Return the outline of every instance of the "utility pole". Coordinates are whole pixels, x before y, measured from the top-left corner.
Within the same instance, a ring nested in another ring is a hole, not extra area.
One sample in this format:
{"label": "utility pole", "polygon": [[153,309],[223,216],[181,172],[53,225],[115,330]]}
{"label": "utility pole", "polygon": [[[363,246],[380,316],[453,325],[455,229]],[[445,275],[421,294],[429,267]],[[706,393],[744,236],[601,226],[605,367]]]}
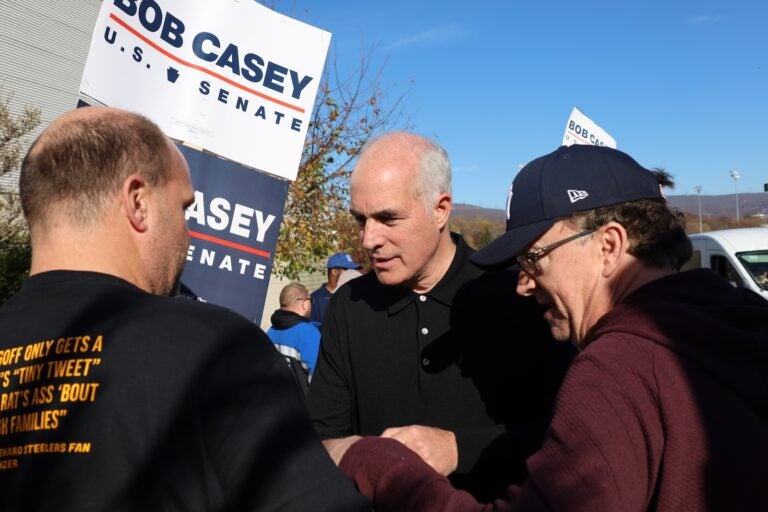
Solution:
{"label": "utility pole", "polygon": [[740,173],[734,170],[730,170],[730,175],[734,180],[735,186],[736,208],[736,215],[737,225],[740,225],[739,206],[738,189],[737,184],[740,177]]}
{"label": "utility pole", "polygon": [[702,213],[701,198],[702,187],[700,186],[695,186],[694,189],[698,196],[699,221],[700,227],[700,233],[704,232],[703,231]]}

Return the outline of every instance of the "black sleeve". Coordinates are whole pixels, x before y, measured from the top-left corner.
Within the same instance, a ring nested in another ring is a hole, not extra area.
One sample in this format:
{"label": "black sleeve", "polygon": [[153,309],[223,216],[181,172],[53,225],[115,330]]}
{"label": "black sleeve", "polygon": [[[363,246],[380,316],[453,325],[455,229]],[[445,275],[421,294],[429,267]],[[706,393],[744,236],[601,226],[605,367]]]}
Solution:
{"label": "black sleeve", "polygon": [[577,350],[569,343],[558,343],[552,338],[549,326],[543,319],[543,309],[531,298],[522,297],[516,294],[517,273],[509,271],[484,274],[474,280],[457,294],[452,311],[452,326],[459,332],[462,373],[472,379],[480,392],[489,415],[502,427],[483,431],[457,431],[460,470],[485,475],[488,496],[497,495],[511,483],[522,483],[526,476],[525,460],[540,447],[550,420],[555,398],[570,362]]}
{"label": "black sleeve", "polygon": [[370,506],[334,464],[314,430],[305,405],[284,362],[261,329],[246,322],[247,326],[241,326],[228,335],[206,371],[201,403],[204,408],[202,419],[205,431],[209,432],[208,445],[225,494],[235,497],[230,502],[230,510],[263,510],[328,511],[369,510]]}
{"label": "black sleeve", "polygon": [[353,434],[352,417],[354,404],[349,357],[345,348],[349,345],[341,338],[345,330],[340,326],[342,318],[337,311],[337,297],[332,297],[321,330],[320,348],[315,369],[310,386],[307,402],[315,429],[322,439],[343,437]]}

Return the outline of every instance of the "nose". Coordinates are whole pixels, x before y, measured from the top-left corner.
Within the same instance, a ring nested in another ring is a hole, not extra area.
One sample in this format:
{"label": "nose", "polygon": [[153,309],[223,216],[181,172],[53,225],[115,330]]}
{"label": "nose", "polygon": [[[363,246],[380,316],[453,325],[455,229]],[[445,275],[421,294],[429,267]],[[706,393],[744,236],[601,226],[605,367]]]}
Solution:
{"label": "nose", "polygon": [[377,222],[373,219],[366,219],[360,230],[361,243],[364,249],[371,251],[380,245],[380,236]]}
{"label": "nose", "polygon": [[529,275],[526,271],[520,270],[518,277],[518,281],[516,291],[519,295],[524,296],[531,296],[535,287],[535,281],[533,277]]}

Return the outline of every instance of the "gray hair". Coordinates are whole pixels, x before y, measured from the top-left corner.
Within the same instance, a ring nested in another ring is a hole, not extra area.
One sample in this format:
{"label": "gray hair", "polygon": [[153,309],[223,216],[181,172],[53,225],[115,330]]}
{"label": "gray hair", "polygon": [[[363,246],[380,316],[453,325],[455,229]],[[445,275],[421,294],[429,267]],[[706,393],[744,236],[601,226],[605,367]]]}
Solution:
{"label": "gray hair", "polygon": [[413,147],[418,152],[419,162],[418,175],[419,189],[417,193],[421,199],[427,212],[431,209],[436,198],[443,193],[451,194],[452,186],[452,175],[449,157],[446,151],[435,142],[423,136],[408,132],[403,131],[399,132],[391,132],[378,135],[368,140],[361,149],[360,155],[374,147],[378,142],[391,137],[405,136],[412,137],[419,141]]}
{"label": "gray hair", "polygon": [[428,211],[432,208],[434,200],[441,194],[446,193],[451,194],[452,182],[452,175],[450,162],[447,152],[439,145],[425,138],[426,147],[421,155],[419,173],[420,189],[420,194],[425,207]]}

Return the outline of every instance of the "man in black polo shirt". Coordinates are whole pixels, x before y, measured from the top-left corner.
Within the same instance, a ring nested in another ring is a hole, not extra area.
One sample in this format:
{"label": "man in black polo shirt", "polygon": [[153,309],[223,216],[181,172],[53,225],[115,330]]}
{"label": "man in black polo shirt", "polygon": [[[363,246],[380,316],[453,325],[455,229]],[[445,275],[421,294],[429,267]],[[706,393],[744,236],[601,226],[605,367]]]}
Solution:
{"label": "man in black polo shirt", "polygon": [[487,275],[467,261],[473,251],[458,234],[449,233],[448,222],[452,206],[450,165],[445,150],[425,138],[397,131],[374,140],[365,147],[351,178],[351,212],[358,224],[373,270],[338,290],[332,298],[323,323],[321,349],[308,398],[314,424],[332,455],[359,435],[381,435],[402,441],[442,474],[450,476],[454,484],[485,500],[503,495],[509,481],[522,481],[525,475],[524,459],[538,448],[551,413],[552,402],[574,350],[554,342],[535,302],[515,296],[516,272]]}

